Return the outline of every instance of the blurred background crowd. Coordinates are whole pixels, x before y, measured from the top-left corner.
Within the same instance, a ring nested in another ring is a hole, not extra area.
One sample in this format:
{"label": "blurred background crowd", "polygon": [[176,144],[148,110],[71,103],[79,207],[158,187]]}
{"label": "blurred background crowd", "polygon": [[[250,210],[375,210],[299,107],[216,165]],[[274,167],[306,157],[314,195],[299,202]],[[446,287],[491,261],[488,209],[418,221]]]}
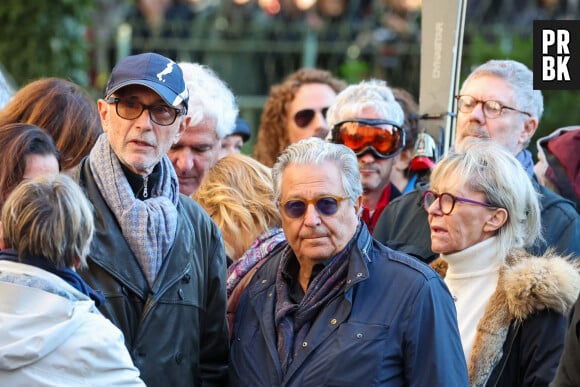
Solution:
{"label": "blurred background crowd", "polygon": [[[203,63],[211,67],[232,89],[240,107],[240,116],[247,120],[254,134],[258,127],[261,111],[270,87],[300,67],[317,67],[327,70],[350,83],[373,77],[387,80],[391,86],[404,88],[419,96],[421,0],[75,0],[36,0],[34,5],[16,0],[5,0],[0,13],[0,59],[8,83],[13,90],[41,76],[57,76],[67,78],[88,89],[97,97],[101,96],[111,68],[117,60],[130,54],[148,51],[158,52],[175,60]],[[532,26],[535,19],[578,19],[580,6],[577,0],[469,0],[467,6],[461,76],[462,80],[474,66],[492,58],[511,58],[532,66]],[[579,98],[573,91],[545,91],[546,108],[536,138],[544,136],[556,129],[580,121]],[[242,149],[250,154],[256,135]]]}

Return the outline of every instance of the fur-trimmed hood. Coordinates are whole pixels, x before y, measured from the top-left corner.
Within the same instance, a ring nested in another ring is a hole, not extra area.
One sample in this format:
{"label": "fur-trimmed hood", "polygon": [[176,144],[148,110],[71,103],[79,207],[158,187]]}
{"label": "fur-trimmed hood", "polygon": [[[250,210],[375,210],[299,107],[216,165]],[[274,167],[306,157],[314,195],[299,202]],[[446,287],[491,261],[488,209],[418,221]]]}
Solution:
{"label": "fur-trimmed hood", "polygon": [[[469,378],[471,386],[484,386],[492,372],[503,356],[503,345],[506,339],[510,325],[520,323],[535,313],[549,309],[565,315],[569,312],[576,300],[580,291],[580,263],[558,255],[550,250],[540,257],[533,256],[522,250],[513,251],[506,259],[505,263],[500,269],[498,283],[495,291],[486,307],[485,312],[478,324],[475,341],[468,364]],[[447,262],[440,257],[430,264],[444,278],[448,267]]]}

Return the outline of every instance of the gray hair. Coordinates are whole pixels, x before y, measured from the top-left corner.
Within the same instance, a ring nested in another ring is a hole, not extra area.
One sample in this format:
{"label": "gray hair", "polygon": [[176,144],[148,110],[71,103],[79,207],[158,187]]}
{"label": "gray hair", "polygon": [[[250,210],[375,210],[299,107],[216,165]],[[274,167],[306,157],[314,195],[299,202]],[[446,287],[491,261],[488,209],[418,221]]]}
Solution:
{"label": "gray hair", "polygon": [[86,257],[89,251],[94,229],[92,206],[79,186],[67,175],[60,174],[52,176],[44,176],[24,181],[16,187],[9,196],[2,209],[3,238],[5,243],[16,250],[20,257],[28,255],[42,257],[60,268],[65,267],[74,267],[76,258],[80,259],[82,267],[86,265]]}
{"label": "gray hair", "polygon": [[506,149],[490,140],[480,139],[471,139],[464,142],[462,147],[438,162],[432,172],[430,179],[433,187],[452,176],[463,182],[471,190],[485,194],[487,202],[496,207],[507,209],[508,217],[506,222],[499,230],[497,235],[499,240],[500,250],[505,256],[513,249],[531,245],[541,238],[541,213],[538,195],[533,186],[531,180],[519,161]]}
{"label": "gray hair", "polygon": [[515,108],[529,113],[539,121],[543,113],[543,96],[540,90],[533,90],[533,73],[528,67],[521,63],[513,60],[491,60],[480,65],[472,71],[463,83],[464,88],[471,80],[483,76],[494,76],[500,78],[510,85],[514,93],[514,99],[516,104]]}
{"label": "gray hair", "polygon": [[196,63],[182,62],[178,64],[182,70],[184,75],[184,79],[189,91],[188,116],[191,117],[191,125],[197,125],[205,118],[211,118],[216,120],[216,134],[219,140],[232,133],[235,127],[235,121],[239,111],[234,95],[225,82],[220,79],[213,70],[206,66]]}
{"label": "gray hair", "polygon": [[320,165],[327,162],[335,163],[340,171],[342,171],[342,186],[346,194],[350,197],[350,201],[355,205],[357,199],[361,196],[363,191],[357,158],[354,152],[345,145],[329,143],[317,137],[313,137],[302,140],[287,147],[278,158],[272,169],[272,174],[274,189],[275,201],[279,203],[281,195],[282,174],[287,166],[292,165]]}
{"label": "gray hair", "polygon": [[351,85],[347,87],[338,94],[334,103],[329,109],[327,113],[327,123],[331,127],[344,120],[354,118],[361,118],[362,112],[365,108],[371,108],[384,119],[388,119],[397,123],[402,127],[405,119],[403,110],[401,106],[396,100],[390,88],[384,80],[372,79],[367,81],[362,81],[355,85]]}

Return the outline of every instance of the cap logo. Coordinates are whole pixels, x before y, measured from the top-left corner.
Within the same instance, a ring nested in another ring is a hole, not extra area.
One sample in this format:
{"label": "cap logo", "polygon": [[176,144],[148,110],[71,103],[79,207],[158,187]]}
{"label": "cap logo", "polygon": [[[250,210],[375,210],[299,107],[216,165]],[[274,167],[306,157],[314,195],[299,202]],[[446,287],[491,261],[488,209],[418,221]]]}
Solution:
{"label": "cap logo", "polygon": [[174,64],[176,64],[173,62],[169,62],[164,70],[163,70],[156,75],[160,82],[165,82],[165,79],[163,79],[164,76],[172,73]]}

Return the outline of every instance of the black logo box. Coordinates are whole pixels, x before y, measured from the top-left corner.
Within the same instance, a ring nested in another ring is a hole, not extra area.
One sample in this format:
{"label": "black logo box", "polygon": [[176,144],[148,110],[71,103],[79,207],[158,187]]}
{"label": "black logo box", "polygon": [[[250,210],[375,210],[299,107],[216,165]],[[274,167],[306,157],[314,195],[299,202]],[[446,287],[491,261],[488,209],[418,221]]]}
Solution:
{"label": "black logo box", "polygon": [[[580,20],[534,20],[533,25],[533,59],[534,89],[547,90],[580,90]],[[555,79],[546,81],[542,79],[543,71],[543,55],[553,56],[558,64],[557,56],[569,56],[566,66],[571,80],[559,80]],[[548,48],[548,54],[543,54],[543,30],[551,30],[555,32],[557,37],[557,30],[564,30],[568,31],[569,41],[567,45],[570,54],[558,54],[557,50],[558,46],[558,41]]]}

